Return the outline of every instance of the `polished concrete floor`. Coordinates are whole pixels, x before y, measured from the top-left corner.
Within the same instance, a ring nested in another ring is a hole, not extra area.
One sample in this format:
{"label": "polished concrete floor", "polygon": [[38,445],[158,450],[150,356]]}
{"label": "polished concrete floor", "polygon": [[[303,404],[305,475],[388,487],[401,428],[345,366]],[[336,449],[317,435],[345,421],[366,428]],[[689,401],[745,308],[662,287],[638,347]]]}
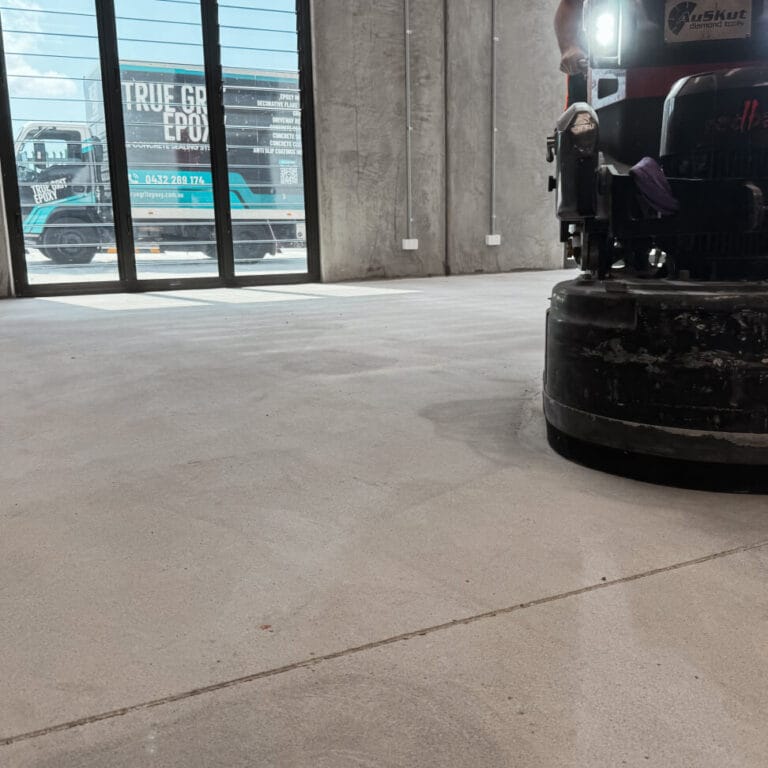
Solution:
{"label": "polished concrete floor", "polygon": [[765,766],[768,759],[768,504],[765,497],[719,495],[646,485],[575,466],[552,454],[545,443],[540,405],[544,314],[550,289],[560,272],[362,284],[3,302],[0,306],[0,761],[2,768],[91,768],[304,766],[330,768],[353,766],[691,767]]}

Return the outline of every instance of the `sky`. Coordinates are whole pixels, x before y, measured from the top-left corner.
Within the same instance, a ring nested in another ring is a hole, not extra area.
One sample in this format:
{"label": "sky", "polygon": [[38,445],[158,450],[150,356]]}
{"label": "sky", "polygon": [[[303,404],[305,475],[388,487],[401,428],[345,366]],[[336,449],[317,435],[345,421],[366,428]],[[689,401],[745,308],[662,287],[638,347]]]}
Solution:
{"label": "sky", "polygon": [[[0,12],[15,134],[27,121],[54,120],[85,121],[83,79],[99,78],[99,60],[94,0],[0,0]],[[203,58],[199,3],[195,0],[115,0],[120,60],[202,65]],[[219,0],[223,66],[227,67],[297,71],[295,0]]]}

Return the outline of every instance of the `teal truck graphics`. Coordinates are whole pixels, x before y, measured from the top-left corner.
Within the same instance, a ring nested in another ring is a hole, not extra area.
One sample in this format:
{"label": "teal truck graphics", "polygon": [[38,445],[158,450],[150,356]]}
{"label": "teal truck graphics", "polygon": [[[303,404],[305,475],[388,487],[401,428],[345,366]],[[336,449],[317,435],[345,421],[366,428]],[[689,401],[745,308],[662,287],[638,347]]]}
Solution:
{"label": "teal truck graphics", "polygon": [[[121,64],[123,107],[134,236],[138,244],[150,243],[164,250],[201,251],[212,257],[216,255],[206,90],[203,69],[127,62]],[[224,70],[224,98],[231,207],[236,259],[261,258],[286,244],[302,242],[304,229],[304,206],[300,108],[297,75],[289,73],[248,70]],[[86,86],[86,122],[26,124],[16,142],[26,241],[56,262],[85,263],[112,240],[112,212],[101,87],[96,76]]]}

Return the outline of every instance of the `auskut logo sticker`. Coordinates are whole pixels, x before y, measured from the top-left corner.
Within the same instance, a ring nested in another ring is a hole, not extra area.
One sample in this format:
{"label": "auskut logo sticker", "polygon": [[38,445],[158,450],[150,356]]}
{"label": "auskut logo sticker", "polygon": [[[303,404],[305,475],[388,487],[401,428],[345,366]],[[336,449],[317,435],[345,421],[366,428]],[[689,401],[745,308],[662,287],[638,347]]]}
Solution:
{"label": "auskut logo sticker", "polygon": [[669,43],[678,43],[707,40],[749,38],[751,33],[752,0],[692,0],[667,0],[665,11],[665,41]]}

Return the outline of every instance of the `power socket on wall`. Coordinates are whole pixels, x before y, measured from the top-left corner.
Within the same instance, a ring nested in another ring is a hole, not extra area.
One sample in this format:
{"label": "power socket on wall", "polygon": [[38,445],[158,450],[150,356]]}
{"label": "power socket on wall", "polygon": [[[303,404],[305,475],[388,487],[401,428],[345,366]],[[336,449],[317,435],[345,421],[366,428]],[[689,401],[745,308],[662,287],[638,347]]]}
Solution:
{"label": "power socket on wall", "polygon": [[409,239],[402,239],[402,250],[418,250],[419,246],[419,242],[418,239],[413,238]]}
{"label": "power socket on wall", "polygon": [[501,246],[501,234],[486,234],[485,242],[487,246]]}

